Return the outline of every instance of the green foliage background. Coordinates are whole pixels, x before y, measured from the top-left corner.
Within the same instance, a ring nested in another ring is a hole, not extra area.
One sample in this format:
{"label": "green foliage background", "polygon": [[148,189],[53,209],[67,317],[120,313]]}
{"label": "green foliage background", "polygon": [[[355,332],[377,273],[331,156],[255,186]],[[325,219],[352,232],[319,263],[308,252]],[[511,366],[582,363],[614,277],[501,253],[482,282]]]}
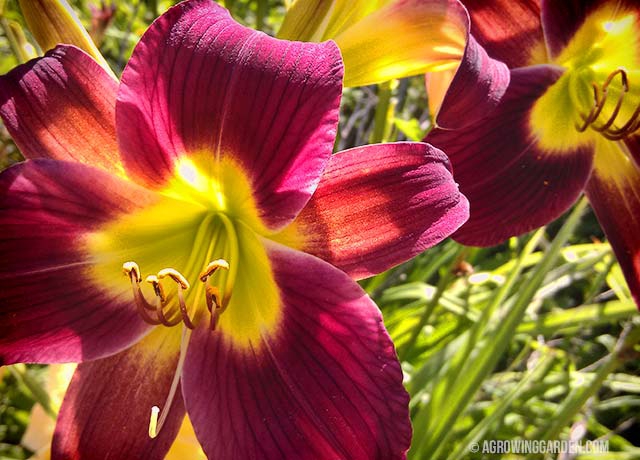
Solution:
{"label": "green foliage background", "polygon": [[[414,439],[409,458],[424,459],[513,458],[640,459],[640,352],[640,318],[612,252],[586,203],[582,200],[571,213],[548,227],[492,248],[468,248],[449,240],[397,268],[361,283],[380,307],[401,359],[411,400]],[[340,133],[335,147],[339,150],[372,142],[421,139],[431,126],[422,76],[381,85],[345,90],[341,110]],[[33,402],[47,400],[42,391],[44,370],[40,365],[0,370],[0,459],[26,459],[31,453],[19,445]],[[157,15],[174,3],[160,0],[130,1],[107,0],[106,6],[115,6],[115,14],[98,46],[119,75],[139,37]],[[610,453],[567,455],[490,455],[471,452],[472,443],[507,439],[550,440],[609,440]],[[287,9],[283,1],[237,0],[225,2],[238,21],[273,35]],[[18,64],[8,36],[23,33],[26,40],[34,44],[22,20],[15,0],[0,0],[0,74]],[[5,130],[0,128],[0,170],[20,160],[20,155]],[[88,29],[95,33],[89,4],[100,7],[98,0],[74,0],[72,4]]]}

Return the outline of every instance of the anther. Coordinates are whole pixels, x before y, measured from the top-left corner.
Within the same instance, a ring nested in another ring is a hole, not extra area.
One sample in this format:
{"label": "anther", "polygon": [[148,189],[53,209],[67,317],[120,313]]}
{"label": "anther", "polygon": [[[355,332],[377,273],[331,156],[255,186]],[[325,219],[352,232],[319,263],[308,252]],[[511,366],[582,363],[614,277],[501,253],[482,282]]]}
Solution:
{"label": "anther", "polygon": [[162,278],[168,277],[172,278],[182,289],[189,289],[190,285],[184,276],[176,270],[172,268],[166,268],[159,271],[157,275],[159,279],[164,279]]}
{"label": "anther", "polygon": [[141,280],[139,266],[134,262],[126,262],[123,266],[123,271],[131,280],[132,291],[134,299],[138,312],[145,322],[149,324],[156,325],[160,324],[160,321],[150,316],[147,310],[155,310],[155,308],[147,302],[142,293],[139,284]]}
{"label": "anther", "polygon": [[139,267],[135,262],[131,261],[130,261],[123,264],[123,272],[133,280],[137,283],[141,283],[141,277]]}
{"label": "anther", "polygon": [[209,263],[205,269],[200,273],[199,277],[200,281],[204,283],[216,270],[220,269],[229,270],[229,264],[226,260],[222,259],[218,259]]}

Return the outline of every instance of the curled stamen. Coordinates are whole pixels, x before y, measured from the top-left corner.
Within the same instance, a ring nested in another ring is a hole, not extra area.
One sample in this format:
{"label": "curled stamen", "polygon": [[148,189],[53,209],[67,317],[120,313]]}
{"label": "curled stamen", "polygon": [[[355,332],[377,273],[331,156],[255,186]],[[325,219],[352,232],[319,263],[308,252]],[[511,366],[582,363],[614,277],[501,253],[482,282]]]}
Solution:
{"label": "curled stamen", "polygon": [[178,300],[181,316],[187,328],[194,329],[195,327],[189,316],[184,297],[183,291],[189,289],[190,285],[184,276],[176,270],[171,268],[167,268],[158,272],[158,278],[161,279],[167,277],[169,277],[178,284]]}
{"label": "curled stamen", "polygon": [[602,132],[607,130],[614,122],[618,115],[624,99],[625,95],[629,90],[628,79],[626,72],[622,69],[618,69],[611,74],[609,76],[603,85],[603,92],[605,95],[608,90],[608,87],[615,76],[619,74],[621,75],[622,90],[619,96],[614,109],[608,120],[603,124],[599,126],[591,126],[597,131]]}
{"label": "curled stamen", "polygon": [[594,94],[594,106],[590,112],[587,116],[582,116],[585,122],[581,125],[575,127],[579,132],[583,132],[597,119],[601,112],[605,104],[607,96],[606,92],[604,93],[602,98],[600,98],[599,90],[598,86],[594,83],[592,83],[592,87]]}
{"label": "curled stamen", "polygon": [[640,104],[639,104],[625,125],[618,129],[611,129],[606,131],[602,133],[607,139],[614,140],[620,140],[630,134],[634,132],[640,128]]}
{"label": "curled stamen", "polygon": [[[630,88],[627,72],[623,68],[619,68],[610,74],[603,84],[601,91],[595,83],[592,84],[594,95],[594,104],[588,115],[582,115],[583,123],[575,127],[580,132],[584,132],[588,127],[592,127],[596,131],[600,132],[605,138],[612,140],[620,140],[636,131],[640,128],[640,103],[636,108],[633,113],[624,125],[619,128],[612,128],[615,122],[618,117],[627,93],[629,92]],[[599,125],[594,124],[600,116],[607,101],[608,91],[609,87],[613,79],[620,74],[621,86],[620,93],[616,102],[615,106],[606,121]]]}
{"label": "curled stamen", "polygon": [[220,294],[218,288],[213,286],[207,285],[205,288],[205,293],[207,305],[209,312],[211,313],[210,328],[212,331],[215,330],[218,320],[219,316],[221,307]]}
{"label": "curled stamen", "polygon": [[160,323],[166,326],[171,327],[176,325],[180,322],[180,318],[178,318],[173,321],[171,321],[165,316],[163,307],[165,306],[166,298],[164,291],[164,289],[160,283],[157,276],[153,275],[148,275],[145,282],[152,284],[154,291],[156,295],[157,299],[155,310],[158,317]]}
{"label": "curled stamen", "polygon": [[229,271],[229,264],[226,260],[222,259],[218,259],[209,263],[205,269],[200,273],[199,277],[200,281],[204,283],[217,269],[221,268]]}
{"label": "curled stamen", "polygon": [[134,262],[128,262],[123,265],[123,271],[131,280],[132,291],[134,299],[138,312],[145,322],[149,324],[156,325],[160,324],[159,320],[150,316],[147,310],[155,310],[155,308],[147,302],[142,293],[139,284],[141,280],[139,266]]}

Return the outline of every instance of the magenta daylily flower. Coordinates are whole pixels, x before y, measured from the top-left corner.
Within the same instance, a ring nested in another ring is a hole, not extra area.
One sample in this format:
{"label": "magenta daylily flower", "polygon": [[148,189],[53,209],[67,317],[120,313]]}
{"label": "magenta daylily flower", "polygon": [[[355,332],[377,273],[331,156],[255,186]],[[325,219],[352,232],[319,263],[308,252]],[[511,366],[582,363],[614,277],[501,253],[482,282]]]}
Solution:
{"label": "magenta daylily flower", "polygon": [[29,160],[0,173],[0,362],[80,362],[62,405],[52,447],[52,458],[163,458],[187,411],[207,457],[221,459],[276,458],[402,459],[410,444],[411,431],[401,369],[377,307],[352,279],[381,272],[413,256],[455,231],[468,216],[468,204],[454,183],[446,155],[424,143],[402,143],[362,147],[332,155],[344,69],[336,44],[280,41],[236,24],[225,10],[206,0],[195,0],[179,4],[154,22],[138,44],[119,85],[90,57],[75,47],[62,46],[0,78],[0,113],[17,144]]}
{"label": "magenta daylily flower", "polygon": [[466,1],[472,20],[472,34],[491,56],[505,62],[511,70],[509,85],[497,108],[479,120],[467,120],[463,107],[446,110],[447,124],[429,134],[426,140],[446,151],[452,161],[456,179],[471,203],[471,219],[453,236],[461,243],[473,245],[492,245],[550,222],[569,208],[581,193],[585,192],[617,256],[636,302],[640,305],[640,147],[638,135],[640,108],[640,7],[636,1],[505,1],[494,2]]}

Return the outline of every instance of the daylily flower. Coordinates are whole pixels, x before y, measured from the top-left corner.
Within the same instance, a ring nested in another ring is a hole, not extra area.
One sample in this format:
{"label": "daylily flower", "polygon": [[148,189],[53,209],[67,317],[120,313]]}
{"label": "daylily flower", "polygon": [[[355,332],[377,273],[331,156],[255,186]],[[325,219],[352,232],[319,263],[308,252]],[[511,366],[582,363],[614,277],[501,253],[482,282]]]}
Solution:
{"label": "daylily flower", "polygon": [[494,58],[503,60],[512,69],[510,84],[498,107],[484,118],[466,123],[464,107],[449,111],[448,128],[455,128],[456,119],[467,126],[462,129],[435,129],[426,140],[445,150],[452,161],[456,179],[471,203],[471,218],[454,236],[459,242],[472,245],[492,245],[550,222],[570,207],[581,193],[585,192],[620,262],[636,302],[640,304],[640,171],[640,147],[637,131],[640,126],[640,8],[637,3],[624,1],[564,2],[542,1],[513,2],[505,0],[489,3],[478,1],[466,2],[472,17],[472,33]]}
{"label": "daylily flower", "polygon": [[332,155],[344,69],[335,43],[308,44],[278,40],[236,24],[224,9],[206,0],[195,0],[178,5],[156,20],[138,44],[118,84],[84,52],[66,45],[0,78],[0,114],[28,161],[0,173],[0,362],[80,362],[61,408],[52,447],[53,458],[163,458],[187,411],[207,457],[219,459],[274,458],[403,458],[409,445],[411,432],[401,368],[377,307],[352,279],[376,274],[412,257],[456,230],[468,216],[467,202],[453,182],[446,155],[424,143],[403,143],[362,147]]}
{"label": "daylily flower", "polygon": [[[466,92],[472,91],[478,103],[489,104],[500,98],[504,89],[504,79],[508,77],[508,71],[504,65],[489,58],[469,35],[469,16],[463,5],[458,0],[296,0],[286,14],[277,37],[291,40],[312,41],[335,40],[343,56],[345,68],[345,86],[361,86],[431,72],[454,71],[458,69],[459,76],[453,84],[450,98],[454,100],[456,88]],[[482,74],[482,80],[476,79],[480,68],[491,69]],[[477,110],[486,111],[488,107],[479,106]]]}

